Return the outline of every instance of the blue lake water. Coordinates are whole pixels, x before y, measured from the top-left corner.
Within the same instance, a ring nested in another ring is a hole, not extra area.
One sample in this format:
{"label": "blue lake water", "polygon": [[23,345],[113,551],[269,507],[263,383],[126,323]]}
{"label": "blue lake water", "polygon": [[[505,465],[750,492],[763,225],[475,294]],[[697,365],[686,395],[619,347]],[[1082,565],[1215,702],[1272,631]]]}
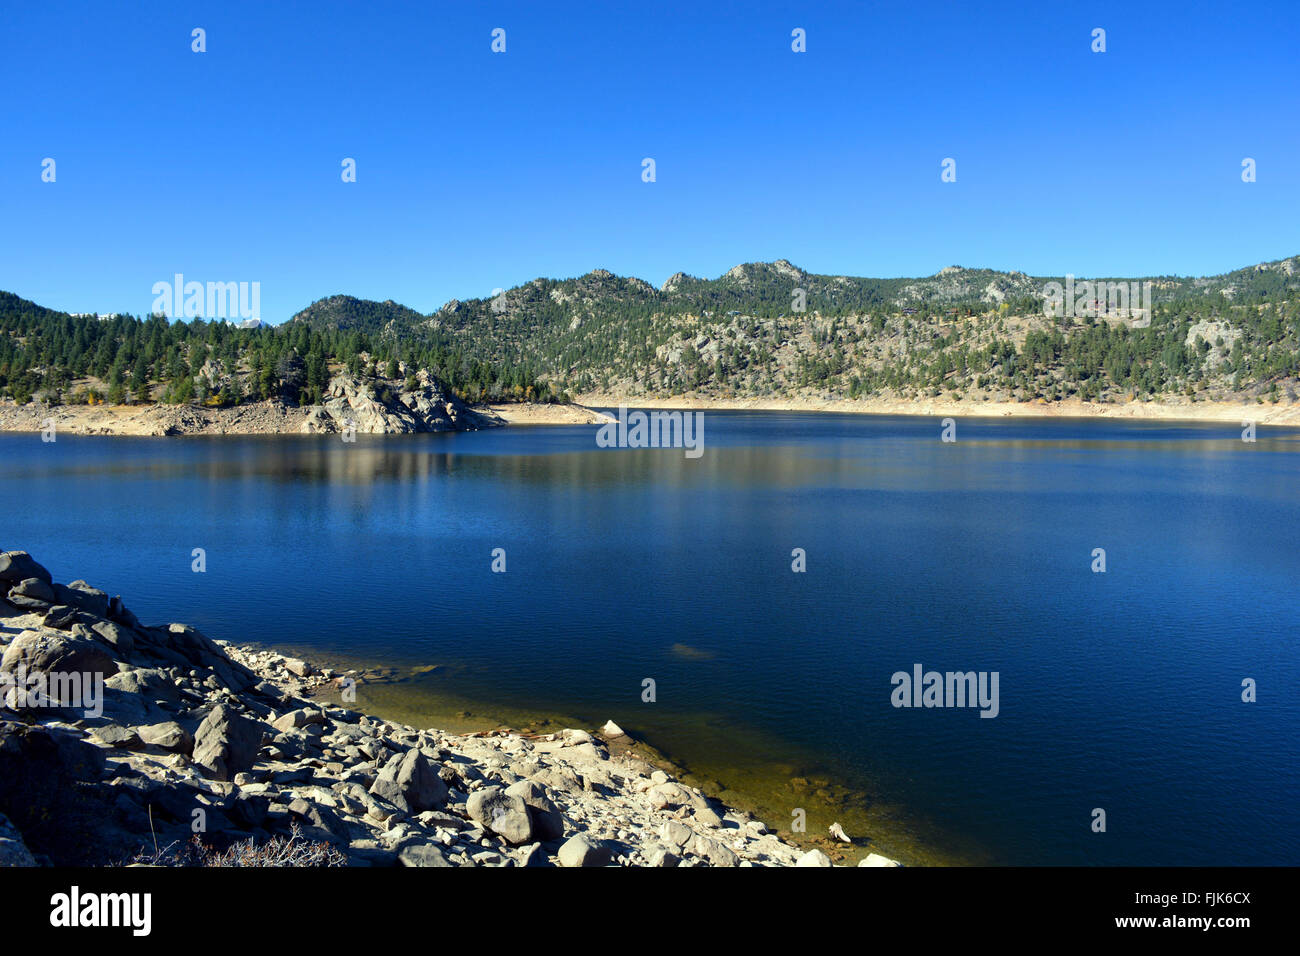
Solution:
{"label": "blue lake water", "polygon": [[[961,419],[949,444],[934,419],[817,414],[707,412],[703,457],[688,460],[680,450],[597,449],[594,427],[515,427],[474,433],[379,437],[115,438],[0,435],[0,547],[28,549],[62,581],[79,578],[117,594],[145,621],[184,620],[218,639],[264,643],[390,663],[443,665],[423,689],[600,723],[610,717],[722,787],[755,794],[770,826],[788,829],[795,808],[807,807],[810,832],[836,820],[905,860],[1031,864],[1300,864],[1300,657],[1296,640],[1300,606],[1300,431],[1262,428],[1251,445],[1234,425]],[[999,672],[999,716],[982,720],[975,709],[893,707],[891,675],[920,663],[926,670]],[[191,572],[191,549],[206,549],[207,573]],[[792,548],[806,550],[807,572],[792,572]],[[1091,832],[1093,808],[1106,810],[1106,833]],[[494,548],[506,550],[506,573],[491,572]],[[1257,681],[1258,701],[1241,701],[1245,678]],[[1093,549],[1105,548],[1106,573],[1093,573]],[[643,679],[656,681],[656,702],[641,701]]]}

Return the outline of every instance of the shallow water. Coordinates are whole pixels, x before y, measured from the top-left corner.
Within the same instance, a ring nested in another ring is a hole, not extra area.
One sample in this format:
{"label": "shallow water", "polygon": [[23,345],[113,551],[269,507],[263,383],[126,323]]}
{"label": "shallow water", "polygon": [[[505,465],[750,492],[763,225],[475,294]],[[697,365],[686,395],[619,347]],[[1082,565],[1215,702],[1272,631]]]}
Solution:
{"label": "shallow water", "polygon": [[[439,670],[394,685],[363,685],[377,706],[474,723],[619,722],[736,802],[757,807],[770,826],[788,829],[795,808],[807,809],[810,834],[836,820],[904,861],[1052,864],[1300,863],[1297,622],[1300,432],[1263,428],[1252,445],[1228,425],[959,419],[956,443],[942,443],[937,419],[708,411],[703,457],[691,461],[679,450],[597,449],[594,426],[518,427],[473,433],[340,439],[320,436],[159,439],[0,436],[1,547],[28,549],[62,581],[80,578],[118,594],[146,621],[183,620],[214,636],[398,667],[438,664]],[[926,670],[999,672],[999,716],[982,720],[974,708],[901,708],[891,705],[892,675],[921,663]],[[1258,703],[1241,702],[1242,679],[1258,681]],[[792,548],[806,549],[807,572],[791,572]],[[206,573],[191,572],[192,548],[206,549]],[[1091,832],[1093,808],[1107,810],[1107,832]],[[490,571],[494,548],[506,549],[506,574]],[[1094,548],[1106,549],[1106,573],[1092,573]],[[643,679],[656,681],[656,702],[641,701]]]}

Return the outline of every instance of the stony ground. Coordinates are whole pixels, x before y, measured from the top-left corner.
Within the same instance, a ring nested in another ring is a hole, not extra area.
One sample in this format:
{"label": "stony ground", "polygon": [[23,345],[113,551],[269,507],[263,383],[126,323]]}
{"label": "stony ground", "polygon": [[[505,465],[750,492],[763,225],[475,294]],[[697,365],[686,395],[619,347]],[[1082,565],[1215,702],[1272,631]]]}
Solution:
{"label": "stony ground", "polygon": [[[402,725],[308,699],[321,684],[346,678],[274,652],[214,642],[185,624],[145,627],[120,601],[80,581],[61,586],[25,552],[0,552],[0,692],[0,864],[100,865],[129,862],[142,852],[150,862],[174,862],[195,836],[215,852],[288,841],[297,847],[289,859],[363,866],[671,866],[832,865],[821,850],[803,851],[769,832],[761,822],[717,803],[628,752],[612,754],[608,741],[623,735],[611,722],[596,735],[577,728],[540,736],[506,732],[460,735]],[[16,695],[41,675],[98,675],[103,681],[102,714]],[[859,865],[893,865],[874,853]]]}

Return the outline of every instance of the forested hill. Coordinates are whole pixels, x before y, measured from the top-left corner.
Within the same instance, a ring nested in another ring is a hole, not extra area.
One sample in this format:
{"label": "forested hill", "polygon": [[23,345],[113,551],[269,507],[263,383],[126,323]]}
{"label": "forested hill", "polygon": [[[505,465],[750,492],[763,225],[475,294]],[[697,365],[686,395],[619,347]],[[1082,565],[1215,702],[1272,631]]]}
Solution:
{"label": "forested hill", "polygon": [[320,301],[291,320],[315,328],[359,327],[382,339],[430,338],[486,362],[524,363],[559,391],[652,398],[690,392],[705,397],[768,397],[798,394],[847,398],[874,396],[1054,400],[1073,396],[1101,402],[1145,397],[1272,398],[1292,390],[1300,370],[1300,256],[1209,277],[1086,277],[1095,282],[1150,283],[1152,315],[1142,318],[1044,314],[1043,287],[1066,279],[951,266],[930,277],[881,279],[810,274],[784,260],[740,265],[714,280],[675,274],[661,288],[599,269],[572,280],[537,279],[489,298],[450,302],[427,317],[390,303],[363,303],[341,297]]}
{"label": "forested hill", "polygon": [[374,389],[399,387],[426,370],[465,400],[552,401],[561,399],[524,364],[502,358],[488,362],[463,350],[448,337],[417,328],[424,317],[393,303],[371,303],[345,297],[323,300],[357,319],[309,326],[303,322],[246,329],[218,320],[170,321],[164,317],[72,315],[47,309],[7,292],[0,292],[0,396],[23,404],[33,399],[54,403],[200,403],[216,407],[270,399],[303,405],[319,405],[332,375],[345,370]]}
{"label": "forested hill", "polygon": [[714,280],[676,274],[660,287],[599,269],[572,280],[537,279],[489,298],[450,302],[428,315],[392,301],[378,302],[337,295],[316,301],[280,326],[243,330],[219,321],[168,322],[165,318],[70,316],[0,292],[0,394],[25,402],[34,395],[67,401],[200,401],[220,405],[273,396],[300,403],[316,403],[331,373],[340,369],[390,382],[426,369],[466,399],[554,400],[575,392],[649,399],[685,393],[717,398],[794,396],[1054,400],[1075,396],[1095,401],[1161,398],[1269,401],[1293,396],[1300,369],[1300,256],[1209,277],[1086,277],[1095,282],[1150,283],[1151,315],[1044,315],[1044,286],[1066,278],[951,267],[925,278],[882,279],[810,274],[784,260],[740,265]]}

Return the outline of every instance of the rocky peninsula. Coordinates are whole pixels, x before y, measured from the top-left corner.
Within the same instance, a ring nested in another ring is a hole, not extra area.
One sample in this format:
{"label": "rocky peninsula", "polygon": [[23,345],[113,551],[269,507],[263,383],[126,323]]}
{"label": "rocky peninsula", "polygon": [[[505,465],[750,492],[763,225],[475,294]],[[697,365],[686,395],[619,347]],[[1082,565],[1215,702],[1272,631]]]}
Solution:
{"label": "rocky peninsula", "polygon": [[[529,866],[831,866],[827,853],[794,846],[745,813],[727,808],[619,745],[628,735],[611,722],[596,732],[575,728],[540,736],[504,731],[460,735],[402,725],[312,698],[324,685],[346,683],[348,677],[266,649],[215,641],[183,623],[146,627],[121,601],[81,581],[61,585],[26,552],[6,551],[0,559],[0,865],[104,866],[139,862],[168,865]],[[897,865],[873,853],[858,865]]]}
{"label": "rocky peninsula", "polygon": [[397,434],[472,430],[516,424],[587,424],[601,421],[605,416],[581,405],[523,403],[473,406],[459,398],[437,378],[422,370],[407,380],[390,382],[366,380],[344,373],[332,377],[319,405],[297,405],[274,399],[218,408],[194,403],[175,404],[95,405],[0,401],[0,431],[41,432],[53,428],[55,434],[153,436],[282,434]]}

